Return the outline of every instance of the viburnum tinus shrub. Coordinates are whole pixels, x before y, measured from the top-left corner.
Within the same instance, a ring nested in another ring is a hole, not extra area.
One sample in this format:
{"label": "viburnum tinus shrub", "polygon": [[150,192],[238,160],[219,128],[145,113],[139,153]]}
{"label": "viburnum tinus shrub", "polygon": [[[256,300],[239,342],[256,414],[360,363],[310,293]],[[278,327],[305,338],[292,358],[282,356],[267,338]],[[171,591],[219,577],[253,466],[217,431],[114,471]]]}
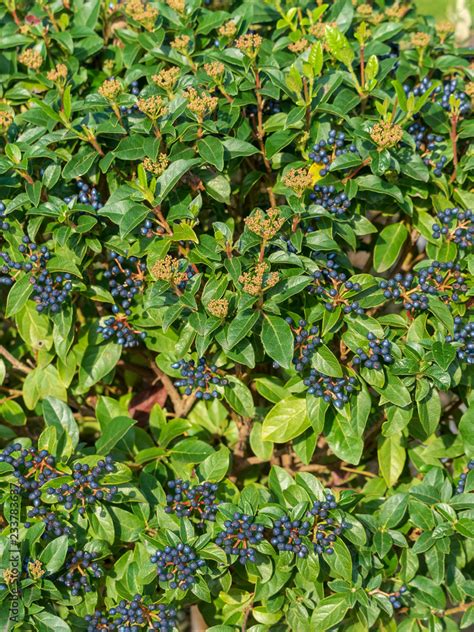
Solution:
{"label": "viburnum tinus shrub", "polygon": [[411,2],[316,2],[211,0],[23,2],[7,1],[0,8],[0,269],[2,327],[0,337],[0,620],[3,630],[76,632],[117,630],[285,632],[470,629],[474,624],[474,424],[472,386],[474,357],[473,288],[474,199],[472,177],[473,52],[455,43],[453,24],[417,16]]}

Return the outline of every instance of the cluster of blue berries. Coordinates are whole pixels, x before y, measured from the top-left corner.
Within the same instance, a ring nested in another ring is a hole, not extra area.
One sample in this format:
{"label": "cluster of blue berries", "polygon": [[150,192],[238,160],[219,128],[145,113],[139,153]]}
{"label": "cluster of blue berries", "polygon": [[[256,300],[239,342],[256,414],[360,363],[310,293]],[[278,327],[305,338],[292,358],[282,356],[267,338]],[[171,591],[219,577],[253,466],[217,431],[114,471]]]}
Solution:
{"label": "cluster of blue berries", "polygon": [[434,175],[440,177],[447,162],[447,157],[439,153],[445,149],[446,145],[440,146],[440,144],[445,142],[445,138],[441,135],[430,132],[426,126],[419,122],[414,122],[408,129],[408,133],[412,136],[415,142],[417,150],[422,154],[424,165],[429,166],[434,165]]}
{"label": "cluster of blue berries", "polygon": [[6,215],[5,210],[6,212],[6,207],[4,203],[0,201],[0,230],[4,231],[8,231],[10,227],[10,225],[5,219]]}
{"label": "cluster of blue berries", "polygon": [[272,533],[271,544],[276,547],[279,551],[286,551],[295,553],[300,558],[305,558],[309,552],[307,547],[302,539],[310,534],[311,527],[311,522],[307,520],[292,520],[287,515],[282,518],[275,521]]}
{"label": "cluster of blue berries", "polygon": [[436,213],[437,223],[433,224],[432,229],[434,238],[439,238],[444,237],[458,245],[462,249],[471,248],[474,241],[474,213],[470,210],[463,210],[457,208],[448,208]]}
{"label": "cluster of blue berries", "polygon": [[297,371],[303,371],[310,362],[316,348],[322,344],[322,340],[320,336],[319,327],[315,325],[308,327],[307,321],[301,318],[296,324],[291,317],[287,317],[286,320],[290,326],[293,332],[295,341],[294,350],[294,355],[292,361]]}
{"label": "cluster of blue berries", "polygon": [[371,332],[369,332],[366,337],[369,342],[369,348],[367,352],[360,348],[356,349],[356,354],[353,360],[353,365],[361,365],[368,369],[381,370],[384,364],[390,364],[393,362],[393,358],[391,354],[392,344],[388,339],[379,339]]}
{"label": "cluster of blue berries", "polygon": [[94,561],[98,554],[94,552],[70,549],[66,563],[67,569],[65,573],[58,577],[58,581],[71,590],[71,595],[76,596],[82,592],[91,592],[92,588],[90,582],[91,578],[100,578],[102,575],[102,571],[96,561]]}
{"label": "cluster of blue berries", "polygon": [[461,473],[459,480],[456,487],[456,493],[459,494],[463,493],[465,489],[466,482],[467,476],[470,471],[474,470],[474,459],[471,459],[468,464],[465,472]]}
{"label": "cluster of blue berries", "polygon": [[466,322],[465,324],[460,316],[456,316],[454,319],[454,332],[453,336],[450,335],[446,336],[446,342],[454,342],[459,344],[457,351],[457,356],[461,361],[465,361],[470,365],[474,364],[474,322]]}
{"label": "cluster of blue berries", "polygon": [[[349,292],[358,292],[362,289],[360,284],[349,281],[346,273],[338,271],[332,267],[314,271],[312,275],[314,280],[309,287],[309,293],[320,297],[325,303],[325,309],[332,312],[339,306],[345,314],[353,313],[357,315],[363,315],[365,311],[361,307],[358,301],[354,301],[345,295]],[[328,264],[332,262],[328,261]]]}
{"label": "cluster of blue berries", "polygon": [[146,332],[134,330],[123,315],[116,316],[110,316],[105,319],[102,325],[97,326],[97,333],[101,334],[104,340],[115,339],[117,343],[125,348],[131,348],[139,346],[141,340],[146,339]]}
{"label": "cluster of blue berries", "polygon": [[348,526],[345,522],[338,523],[334,518],[330,517],[330,512],[338,508],[338,504],[333,494],[327,492],[325,501],[315,501],[308,515],[314,516],[316,523],[315,533],[314,552],[319,555],[323,553],[330,555],[334,553],[333,545],[337,539]]}
{"label": "cluster of blue berries", "polygon": [[227,555],[238,555],[238,561],[243,565],[248,562],[256,562],[256,551],[254,547],[260,543],[264,536],[264,526],[260,524],[255,523],[253,517],[249,515],[235,512],[232,520],[226,520],[224,523],[225,530],[220,532],[217,536],[215,543],[223,548]]}
{"label": "cluster of blue berries", "polygon": [[448,303],[451,301],[458,302],[460,293],[466,292],[468,288],[460,271],[460,265],[453,262],[443,262],[433,261],[431,265],[417,272],[410,272],[405,274],[397,273],[392,279],[379,281],[379,288],[384,289],[384,295],[386,299],[402,300],[404,309],[411,312],[428,310],[430,296],[437,296],[442,300]]}
{"label": "cluster of blue berries", "polygon": [[332,403],[337,408],[343,408],[344,404],[348,402],[352,393],[355,389],[356,377],[343,377],[339,378],[326,376],[315,369],[311,369],[308,377],[303,380],[308,389],[307,393],[321,399],[328,403]]}
{"label": "cluster of blue berries", "polygon": [[101,630],[107,631],[130,632],[138,632],[141,630],[154,630],[160,632],[172,632],[176,629],[177,621],[177,611],[171,606],[163,604],[145,603],[141,595],[136,594],[131,601],[121,600],[117,606],[111,608],[106,612],[97,611],[92,615],[86,615],[85,620],[87,624],[87,632],[97,632]]}
{"label": "cluster of blue berries", "polygon": [[[94,185],[90,185],[80,179],[76,182],[77,194],[77,201],[81,204],[89,206],[94,210],[98,210],[102,208],[100,193]],[[63,199],[68,204],[75,199],[75,196],[68,196]]]}
{"label": "cluster of blue berries", "polygon": [[469,114],[471,110],[471,101],[469,97],[465,92],[458,88],[458,79],[452,79],[444,82],[442,90],[436,91],[440,93],[439,96],[438,101],[443,108],[448,111],[451,109],[450,100],[451,94],[460,101],[459,111],[462,116],[465,116]]}
{"label": "cluster of blue berries", "polygon": [[[42,537],[44,539],[59,537],[63,535],[72,535],[72,529],[64,524],[58,517],[57,514],[50,510],[49,507],[39,506],[41,507],[34,507],[28,511],[28,518],[39,518],[45,526]],[[25,521],[24,526],[28,528],[32,525],[31,521]]]}
{"label": "cluster of blue berries", "polygon": [[176,547],[166,546],[164,550],[158,550],[151,557],[151,562],[157,565],[158,580],[163,583],[167,583],[170,589],[178,589],[185,591],[193,586],[197,581],[197,572],[205,566],[206,562],[198,557],[195,551],[188,544],[179,543]]}
{"label": "cluster of blue berries", "polygon": [[214,521],[218,507],[216,500],[216,494],[218,487],[216,483],[204,482],[193,487],[189,481],[178,479],[168,482],[169,492],[166,498],[168,504],[165,510],[168,513],[174,513],[179,517],[196,517],[202,525],[206,520],[210,521]]}
{"label": "cluster of blue berries", "polygon": [[[321,206],[332,214],[341,217],[349,210],[351,203],[346,193],[337,191],[335,185],[320,185],[316,184],[314,187],[314,192],[310,193],[309,198],[317,205]],[[310,229],[308,232],[312,232]]]}
{"label": "cluster of blue berries", "polygon": [[[135,103],[130,107],[123,105],[119,107],[121,115],[127,117],[132,115],[139,114],[138,105]],[[132,81],[130,85],[130,93],[134,96],[139,96],[140,90],[138,81]]]}
{"label": "cluster of blue berries", "polygon": [[106,340],[113,339],[125,348],[134,348],[146,337],[146,333],[134,329],[127,320],[131,313],[131,306],[137,294],[143,289],[146,270],[146,264],[135,256],[127,257],[111,251],[108,255],[109,267],[105,270],[104,275],[108,282],[108,288],[116,303],[112,307],[113,316],[107,317],[97,328],[97,332]]}
{"label": "cluster of blue berries", "polygon": [[329,132],[327,139],[319,141],[313,145],[313,149],[309,154],[310,159],[316,164],[321,165],[320,176],[325,176],[329,172],[330,166],[336,157],[348,153],[346,152],[356,153],[358,152],[357,147],[352,143],[347,146],[345,133],[341,131],[339,132],[332,128]]}
{"label": "cluster of blue berries", "polygon": [[71,275],[68,273],[52,275],[46,267],[51,255],[49,250],[45,245],[39,248],[37,244],[31,241],[28,236],[23,236],[22,243],[18,248],[21,253],[28,256],[28,260],[24,262],[14,262],[6,252],[0,252],[0,258],[4,260],[0,270],[3,275],[0,279],[0,283],[7,285],[12,285],[11,271],[23,270],[31,274],[30,282],[33,286],[33,298],[37,304],[36,308],[38,312],[49,311],[53,313],[58,313],[66,300],[72,289]]}
{"label": "cluster of blue berries", "polygon": [[113,500],[118,490],[116,486],[110,485],[111,486],[100,483],[100,479],[109,473],[114,472],[116,468],[111,457],[107,456],[104,460],[99,460],[95,466],[90,466],[86,464],[74,463],[72,470],[72,483],[64,483],[58,488],[51,487],[47,490],[50,495],[55,496],[56,502],[63,504],[66,510],[70,511],[79,505],[78,511],[83,516],[86,512],[86,508],[105,500],[109,502]]}
{"label": "cluster of blue berries", "polygon": [[147,218],[139,228],[140,235],[149,239],[150,239],[157,235],[160,236],[166,233],[164,228],[158,224],[156,224],[151,218]]}
{"label": "cluster of blue berries", "polygon": [[404,585],[402,585],[399,590],[389,595],[389,600],[392,605],[394,609],[400,609],[402,606],[401,598],[408,593],[408,588]]}
{"label": "cluster of blue berries", "polygon": [[185,395],[189,395],[193,394],[198,399],[202,399],[206,400],[219,397],[219,394],[215,387],[228,385],[228,379],[219,375],[217,365],[209,365],[204,357],[201,357],[196,364],[194,360],[187,361],[183,359],[171,365],[173,369],[179,369],[183,379],[175,380],[174,385],[178,388],[184,388]]}
{"label": "cluster of blue berries", "polygon": [[131,313],[130,307],[135,297],[143,288],[146,269],[146,264],[134,256],[128,258],[113,252],[109,252],[108,257],[110,264],[108,268],[104,273],[104,277],[108,280],[108,287],[111,294],[118,304],[114,305],[112,310],[115,315],[122,309],[128,317]]}

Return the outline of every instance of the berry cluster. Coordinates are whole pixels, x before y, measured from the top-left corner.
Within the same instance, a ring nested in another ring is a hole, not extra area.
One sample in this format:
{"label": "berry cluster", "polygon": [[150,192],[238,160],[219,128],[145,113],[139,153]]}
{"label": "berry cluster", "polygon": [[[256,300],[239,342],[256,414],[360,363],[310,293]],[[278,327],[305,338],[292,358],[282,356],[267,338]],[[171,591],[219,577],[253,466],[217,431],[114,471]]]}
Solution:
{"label": "berry cluster", "polygon": [[125,348],[136,347],[146,336],[146,332],[141,332],[133,328],[127,320],[131,313],[131,306],[136,296],[143,288],[146,269],[146,264],[133,256],[128,258],[112,251],[108,255],[109,267],[104,271],[104,276],[108,281],[108,288],[116,303],[112,307],[113,316],[108,317],[97,327],[97,331],[106,340],[113,339]]}
{"label": "berry cluster", "polygon": [[459,343],[459,347],[457,349],[457,356],[461,361],[465,361],[470,365],[474,364],[474,323],[472,322],[463,323],[462,318],[458,316],[454,318],[454,336],[449,335],[445,337],[446,342],[452,342]]}
{"label": "berry cluster", "polygon": [[206,482],[199,484],[195,486],[191,486],[190,482],[178,479],[168,482],[168,487],[170,491],[166,498],[168,505],[165,510],[168,513],[175,513],[179,517],[195,517],[199,519],[202,525],[205,520],[214,521],[218,506],[216,499],[217,484]]}
{"label": "berry cluster", "polygon": [[236,512],[232,520],[228,520],[224,522],[225,530],[220,532],[216,538],[215,543],[223,548],[227,555],[237,555],[239,563],[243,564],[256,561],[256,550],[253,548],[264,538],[264,526],[254,522],[254,518],[249,515]]}
{"label": "berry cluster", "polygon": [[337,192],[335,185],[314,185],[314,192],[310,193],[309,198],[317,205],[319,205],[331,213],[339,217],[345,214],[351,206],[351,202],[345,192]]}
{"label": "berry cluster", "polygon": [[112,458],[109,456],[103,460],[99,460],[96,466],[92,467],[86,464],[75,463],[73,467],[72,478],[72,483],[64,483],[58,488],[51,487],[47,490],[50,495],[55,496],[56,502],[63,504],[66,510],[70,511],[78,505],[80,505],[78,510],[81,515],[85,514],[87,506],[93,506],[96,502],[107,501],[112,501],[117,493],[117,486],[102,485],[98,480],[110,472],[115,472],[115,468]]}
{"label": "berry cluster", "polygon": [[356,377],[343,377],[339,378],[326,376],[319,372],[315,369],[311,369],[308,377],[304,378],[304,384],[309,387],[307,393],[317,397],[321,397],[326,403],[331,403],[337,408],[343,408],[344,404],[348,402],[351,394],[355,390]]}
{"label": "berry cluster", "polygon": [[[83,181],[79,179],[76,183],[77,191],[77,201],[81,204],[86,205],[92,207],[92,209],[97,210],[101,209],[104,206],[101,202],[100,194],[94,185],[90,185]],[[69,196],[64,198],[64,201],[68,204],[75,199],[75,196]]]}
{"label": "berry cluster", "polygon": [[173,369],[180,369],[182,379],[176,380],[173,384],[179,388],[184,388],[185,395],[189,395],[193,394],[198,399],[203,399],[207,400],[219,397],[219,394],[215,387],[228,385],[228,380],[220,376],[216,365],[209,365],[204,357],[198,360],[197,366],[194,360],[187,361],[183,359],[171,365]]}
{"label": "berry cluster", "polygon": [[305,558],[308,554],[308,549],[302,539],[309,534],[311,527],[311,523],[306,520],[292,520],[287,516],[275,521],[272,533],[271,544],[275,546],[279,551],[285,551],[294,552],[299,558]]}
{"label": "berry cluster", "polygon": [[[313,272],[313,282],[309,288],[309,292],[323,299],[325,303],[325,307],[328,311],[332,311],[340,306],[345,314],[353,313],[359,315],[363,315],[364,311],[360,306],[358,301],[354,301],[347,297],[347,293],[352,292],[357,292],[362,289],[359,283],[353,283],[347,279],[347,275],[343,272],[338,272],[332,267],[328,267]],[[328,261],[329,265],[333,261]]]}
{"label": "berry cluster", "polygon": [[306,320],[302,319],[295,324],[291,317],[285,318],[292,330],[295,338],[294,355],[292,361],[297,371],[303,371],[306,366],[310,363],[316,348],[322,344],[322,340],[319,334],[319,327],[314,325],[309,328]]}
{"label": "berry cluster", "polygon": [[404,594],[405,596],[408,591],[408,588],[404,585],[402,585],[399,590],[389,595],[389,600],[391,603],[394,609],[399,609],[403,606],[402,605],[401,599]]}
{"label": "berry cluster", "polygon": [[366,337],[369,342],[369,348],[367,352],[360,348],[356,349],[356,354],[353,360],[353,365],[361,365],[368,369],[381,370],[384,364],[390,364],[393,362],[393,358],[391,354],[392,344],[388,339],[378,339],[373,333],[369,332]]}
{"label": "berry cluster", "polygon": [[415,142],[417,150],[421,153],[424,162],[426,166],[434,165],[434,175],[438,177],[442,175],[442,172],[447,162],[447,157],[439,154],[445,147],[445,145],[441,147],[440,144],[445,142],[445,138],[441,135],[430,132],[426,126],[419,122],[414,122],[408,129],[408,133],[412,136]]}
{"label": "berry cluster", "polygon": [[326,493],[326,500],[322,501],[315,501],[309,513],[310,516],[314,516],[315,521],[314,550],[317,555],[324,553],[330,555],[334,553],[333,544],[348,525],[343,522],[339,524],[332,518],[329,515],[331,511],[337,509],[338,505],[333,494]]}
{"label": "berry cluster", "polygon": [[57,579],[58,581],[70,589],[73,596],[77,596],[81,592],[91,592],[92,588],[90,582],[90,578],[98,578],[102,576],[102,571],[97,562],[93,559],[97,557],[97,553],[70,549],[68,558],[66,561],[67,571]]}
{"label": "berry cluster", "polygon": [[130,632],[138,632],[143,629],[150,630],[155,630],[161,632],[171,632],[176,629],[177,621],[177,612],[173,607],[163,604],[145,603],[141,595],[136,594],[131,601],[121,600],[117,606],[111,608],[105,613],[97,611],[92,615],[86,615],[85,620],[87,624],[86,632],[97,632],[101,630],[125,632],[127,630]]}
{"label": "berry cluster", "polygon": [[119,314],[116,316],[110,316],[105,319],[102,325],[97,326],[97,333],[101,334],[104,340],[115,339],[117,343],[121,345],[125,348],[131,348],[139,346],[140,341],[146,337],[146,332],[143,332],[133,329],[127,319],[123,314]]}
{"label": "berry cluster", "polygon": [[119,313],[121,308],[128,317],[131,313],[130,307],[135,297],[143,288],[146,265],[136,257],[132,256],[128,258],[111,251],[108,256],[110,264],[109,268],[104,272],[104,276],[108,281],[108,287],[111,294],[118,303],[111,308],[114,314]]}
{"label": "berry cluster", "polygon": [[468,464],[467,466],[467,470],[465,472],[461,473],[459,480],[456,487],[456,493],[459,494],[463,493],[465,489],[465,487],[467,476],[470,471],[474,470],[474,459],[471,459]]}
{"label": "berry cluster", "polygon": [[18,248],[21,253],[28,256],[28,260],[24,262],[14,262],[6,252],[0,252],[0,256],[4,263],[1,269],[2,274],[7,275],[1,278],[0,282],[6,285],[12,285],[11,271],[23,270],[28,273],[32,273],[29,281],[33,286],[33,298],[37,304],[36,308],[38,312],[49,311],[53,313],[58,313],[72,289],[71,277],[69,273],[52,275],[46,268],[48,262],[51,257],[49,249],[45,246],[38,247],[36,243],[31,242],[28,236],[23,236],[22,243]]}
{"label": "berry cluster", "polygon": [[[28,497],[34,507],[39,507],[41,503],[40,499],[41,495],[40,486],[63,474],[56,469],[55,458],[45,450],[38,451],[34,448],[23,448],[20,443],[15,443],[4,449],[0,456],[0,462],[4,462],[10,464],[13,468],[13,476],[18,480],[18,485]],[[19,453],[14,456],[14,453]]]}
{"label": "berry cluster", "polygon": [[[72,531],[71,528],[63,524],[55,513],[44,506],[34,507],[27,513],[29,518],[39,518],[44,523],[45,527],[42,537],[44,539],[51,537],[59,537],[62,535],[71,535]],[[31,521],[25,521],[24,525],[27,529],[32,525]]]}
{"label": "berry cluster", "polygon": [[0,201],[0,230],[4,231],[8,231],[10,227],[10,224],[6,221],[5,220],[6,215],[5,210],[6,212],[6,207],[4,203]]}
{"label": "berry cluster", "polygon": [[310,159],[316,164],[321,166],[319,174],[323,177],[329,172],[330,166],[336,157],[348,153],[346,152],[357,153],[358,150],[355,145],[351,143],[347,148],[346,143],[346,136],[344,132],[338,132],[334,129],[330,129],[327,140],[322,140],[314,144],[313,149],[309,155]]}
{"label": "berry cluster", "polygon": [[447,208],[437,213],[437,223],[433,224],[432,229],[434,238],[438,238],[445,237],[448,241],[452,241],[457,244],[460,248],[464,249],[472,247],[474,239],[474,213],[470,210],[463,210],[457,208]]}
{"label": "berry cluster", "polygon": [[161,226],[153,222],[153,219],[147,218],[139,228],[140,235],[149,239],[157,235],[160,236],[166,233],[165,229]]}
{"label": "berry cluster", "polygon": [[463,91],[458,88],[458,79],[452,79],[444,82],[442,92],[438,87],[435,92],[439,94],[438,101],[443,108],[449,112],[451,108],[450,101],[451,94],[460,101],[459,112],[461,116],[465,116],[469,114],[471,110],[471,101],[468,95]]}
{"label": "berry cluster", "polygon": [[411,312],[428,310],[430,296],[437,296],[447,303],[451,301],[458,302],[459,294],[467,291],[467,286],[460,272],[460,265],[452,262],[443,262],[433,261],[431,265],[418,272],[402,274],[398,272],[392,279],[379,281],[379,287],[384,290],[384,298],[389,299],[402,299],[404,309]]}
{"label": "berry cluster", "polygon": [[[119,108],[121,115],[127,117],[133,115],[135,115],[139,113],[138,105],[135,103],[130,107],[123,105],[122,104]],[[140,90],[138,81],[132,81],[130,85],[130,93],[134,96],[139,96]]]}
{"label": "berry cluster", "polygon": [[206,562],[198,557],[195,551],[188,544],[179,543],[176,547],[166,546],[164,550],[159,550],[151,556],[151,562],[157,565],[158,578],[160,582],[168,583],[170,589],[179,589],[185,591],[197,582],[196,572],[205,566]]}

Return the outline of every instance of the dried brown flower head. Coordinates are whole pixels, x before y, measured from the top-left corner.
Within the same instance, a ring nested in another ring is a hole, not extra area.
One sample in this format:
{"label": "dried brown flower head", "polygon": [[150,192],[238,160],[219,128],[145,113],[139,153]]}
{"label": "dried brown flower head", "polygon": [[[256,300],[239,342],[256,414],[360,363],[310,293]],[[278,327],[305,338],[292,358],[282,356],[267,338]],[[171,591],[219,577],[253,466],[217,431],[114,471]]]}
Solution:
{"label": "dried brown flower head", "polygon": [[137,100],[137,105],[138,109],[148,117],[153,120],[155,120],[161,117],[165,114],[167,110],[162,97],[155,95],[145,98],[141,98]]}
{"label": "dried brown flower head", "polygon": [[403,136],[403,130],[400,125],[382,121],[374,125],[370,133],[372,139],[377,145],[380,150],[394,146],[400,142]]}
{"label": "dried brown flower head", "polygon": [[253,296],[258,296],[275,285],[279,279],[279,274],[276,272],[270,272],[270,265],[264,261],[256,264],[253,270],[244,273],[239,277],[239,281],[243,286],[243,290],[247,293]]}
{"label": "dried brown flower head", "polygon": [[218,318],[222,319],[226,318],[228,313],[229,301],[224,298],[220,299],[211,299],[207,305],[206,310],[212,315]]}
{"label": "dried brown flower head", "polygon": [[43,58],[37,50],[31,48],[25,50],[18,55],[18,61],[24,65],[28,68],[32,70],[39,70],[43,62]]}
{"label": "dried brown flower head", "polygon": [[125,10],[127,15],[132,19],[137,22],[147,30],[149,31],[153,30],[159,11],[148,3],[144,4],[141,0],[128,0]]}
{"label": "dried brown flower head", "polygon": [[180,271],[181,265],[179,260],[174,258],[170,255],[166,255],[164,259],[158,260],[152,267],[151,271],[155,279],[166,281],[175,287],[187,279],[187,275],[186,271]]}
{"label": "dried brown flower head", "polygon": [[165,90],[166,92],[171,93],[178,79],[180,72],[179,67],[171,67],[167,69],[163,69],[158,73],[152,76],[153,82],[159,87]]}
{"label": "dried brown flower head", "polygon": [[115,79],[112,78],[105,80],[98,90],[99,94],[105,98],[110,101],[115,101],[116,99],[122,91],[122,86],[120,82]]}
{"label": "dried brown flower head", "polygon": [[287,187],[291,189],[296,193],[298,197],[302,196],[306,190],[312,186],[312,177],[308,170],[304,168],[298,169],[291,169],[283,178],[283,184]]}
{"label": "dried brown flower head", "polygon": [[419,31],[411,35],[411,42],[412,46],[419,48],[425,48],[429,45],[431,40],[431,36],[427,33]]}
{"label": "dried brown flower head", "polygon": [[62,82],[67,78],[68,70],[66,64],[57,64],[55,68],[51,70],[47,73],[47,79],[53,82]]}
{"label": "dried brown flower head", "polygon": [[398,4],[400,3],[396,3],[390,7],[386,7],[385,14],[386,16],[391,19],[399,20],[403,18],[409,10],[409,6],[403,5]]}
{"label": "dried brown flower head", "polygon": [[1,132],[5,132],[10,126],[13,122],[14,118],[13,114],[9,111],[5,110],[0,110],[0,130]]}
{"label": "dried brown flower head", "polygon": [[33,579],[39,579],[45,574],[45,570],[43,568],[42,563],[40,560],[36,560],[33,562],[29,562],[28,565],[28,571],[30,575]]}
{"label": "dried brown flower head", "polygon": [[9,585],[17,581],[19,575],[18,574],[18,570],[8,568],[3,571],[3,579],[5,583],[5,584]]}
{"label": "dried brown flower head", "polygon": [[199,93],[196,89],[191,87],[186,90],[184,95],[188,102],[187,108],[196,115],[199,120],[203,120],[205,116],[213,112],[217,106],[218,102],[218,97],[212,97],[208,94],[204,92]]}
{"label": "dried brown flower head", "polygon": [[436,23],[435,27],[438,35],[442,43],[450,34],[455,33],[455,26],[452,22],[448,21],[441,21]]}
{"label": "dried brown flower head", "polygon": [[166,0],[167,5],[172,9],[179,13],[184,13],[185,9],[185,0]]}
{"label": "dried brown flower head", "polygon": [[189,36],[187,35],[179,35],[181,36],[176,36],[172,42],[171,43],[171,47],[176,50],[183,53],[188,51],[187,50],[190,42],[191,41]]}
{"label": "dried brown flower head", "polygon": [[227,22],[219,28],[219,35],[223,37],[233,38],[234,37],[237,30],[237,26],[235,22],[235,21],[232,20]]}
{"label": "dried brown flower head", "polygon": [[204,66],[205,73],[212,78],[214,78],[222,76],[225,70],[225,67],[223,63],[218,61],[213,61],[215,62],[207,63]]}
{"label": "dried brown flower head", "polygon": [[156,176],[159,176],[165,171],[169,164],[169,161],[166,154],[161,153],[156,162],[147,157],[143,160],[142,164],[145,170],[151,173]]}
{"label": "dried brown flower head", "polygon": [[266,241],[270,239],[276,235],[286,220],[280,213],[279,209],[271,208],[265,213],[260,209],[258,209],[249,217],[244,220],[248,229],[258,235]]}
{"label": "dried brown flower head", "polygon": [[293,43],[289,44],[288,48],[291,52],[299,54],[300,53],[307,49],[310,45],[310,43],[304,38],[302,38]]}
{"label": "dried brown flower head", "polygon": [[373,11],[373,9],[371,5],[367,3],[366,3],[359,5],[356,10],[356,12],[359,16],[363,17],[367,17],[372,15]]}
{"label": "dried brown flower head", "polygon": [[262,37],[257,34],[244,34],[239,37],[236,42],[236,47],[249,57],[255,57],[259,50],[262,43]]}

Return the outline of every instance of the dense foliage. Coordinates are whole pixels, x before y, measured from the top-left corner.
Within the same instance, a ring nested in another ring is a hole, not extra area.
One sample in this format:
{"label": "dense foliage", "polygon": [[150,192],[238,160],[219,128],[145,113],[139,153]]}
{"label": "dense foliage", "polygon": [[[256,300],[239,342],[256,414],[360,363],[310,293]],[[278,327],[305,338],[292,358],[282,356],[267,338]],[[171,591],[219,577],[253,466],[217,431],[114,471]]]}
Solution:
{"label": "dense foliage", "polygon": [[3,630],[46,631],[154,630],[271,631],[460,630],[474,626],[474,423],[472,407],[474,223],[472,125],[473,73],[469,50],[456,47],[452,25],[416,16],[411,3],[303,0],[204,1],[3,0],[0,10],[0,278],[2,293],[0,435],[0,621]]}

